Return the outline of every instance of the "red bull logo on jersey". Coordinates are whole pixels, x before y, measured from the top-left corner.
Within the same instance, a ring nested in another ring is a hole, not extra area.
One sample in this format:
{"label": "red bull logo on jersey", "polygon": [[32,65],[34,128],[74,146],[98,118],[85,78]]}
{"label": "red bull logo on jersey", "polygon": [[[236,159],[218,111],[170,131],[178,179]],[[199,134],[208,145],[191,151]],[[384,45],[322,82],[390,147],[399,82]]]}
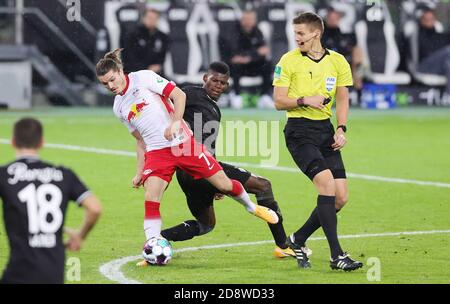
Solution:
{"label": "red bull logo on jersey", "polygon": [[131,122],[131,120],[139,118],[139,117],[146,106],[150,104],[143,99],[143,102],[139,103],[133,104],[128,115],[128,119],[127,117],[128,122]]}

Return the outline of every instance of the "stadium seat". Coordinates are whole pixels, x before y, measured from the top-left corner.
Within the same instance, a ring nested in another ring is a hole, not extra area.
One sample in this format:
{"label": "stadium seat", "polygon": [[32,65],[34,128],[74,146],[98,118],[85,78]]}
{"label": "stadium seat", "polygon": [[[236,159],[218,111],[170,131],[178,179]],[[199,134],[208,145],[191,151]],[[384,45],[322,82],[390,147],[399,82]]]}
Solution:
{"label": "stadium seat", "polygon": [[292,20],[293,20],[295,16],[302,12],[315,12],[315,9],[313,5],[308,3],[301,3],[289,2],[285,4],[286,14],[286,21],[287,19],[285,30],[288,41],[288,49],[291,50],[297,48],[297,46],[295,40],[293,27]]}
{"label": "stadium seat", "polygon": [[[424,84],[428,86],[445,86],[447,82],[446,77],[441,75],[421,73],[417,71],[419,63],[419,54],[418,31],[418,27],[419,27],[417,19],[409,19],[404,25],[403,31],[407,42],[407,45],[409,49],[409,53],[407,57],[407,67],[409,71],[413,77],[415,81]],[[435,28],[437,32],[442,33],[444,30],[443,24],[437,21]]]}
{"label": "stadium seat", "polygon": [[186,29],[189,45],[189,56],[188,58],[189,64],[187,73],[190,78],[201,83],[203,74],[207,69],[210,62],[218,60],[220,58],[218,44],[218,40],[219,28],[207,3],[196,3],[193,8],[187,24]]}
{"label": "stadium seat", "polygon": [[354,26],[356,19],[356,9],[355,5],[348,3],[336,1],[333,1],[326,4],[328,5],[321,7],[317,7],[317,12],[325,21],[326,17],[328,8],[331,7],[336,11],[340,12],[342,15],[339,26],[341,33],[345,34],[354,33]]}
{"label": "stadium seat", "polygon": [[188,69],[188,63],[189,45],[186,30],[186,26],[189,18],[190,10],[190,6],[179,4],[172,4],[169,8],[167,14],[167,19],[170,30],[170,41],[169,50],[164,65],[164,69],[167,76],[178,83],[185,82]]}
{"label": "stadium seat", "polygon": [[119,24],[120,30],[120,35],[119,42],[120,46],[124,46],[126,37],[132,32],[133,32],[140,21],[140,12],[137,6],[133,4],[128,4],[130,5],[125,5],[119,8],[116,12],[116,17]]}
{"label": "stadium seat", "polygon": [[194,83],[198,84],[202,83],[202,76],[211,61],[219,60],[218,37],[219,29],[212,12],[209,6],[205,3],[196,3],[193,5],[184,5],[180,4],[172,5],[168,11],[168,21],[170,29],[170,36],[171,42],[169,52],[165,64],[166,74],[179,83]]}
{"label": "stadium seat", "polygon": [[396,40],[395,31],[395,27],[392,21],[388,10],[385,4],[381,4],[372,6],[364,11],[363,18],[355,24],[355,32],[358,44],[361,48],[363,52],[365,72],[365,76],[368,80],[377,84],[397,84],[402,85],[409,84],[411,80],[410,74],[404,72],[398,71],[400,60],[400,54]]}
{"label": "stadium seat", "polygon": [[260,7],[259,26],[260,30],[262,31],[269,46],[271,51],[271,61],[275,64],[279,61],[282,55],[288,51],[288,38],[286,30],[286,24],[288,23],[286,9],[284,4],[268,4]]}

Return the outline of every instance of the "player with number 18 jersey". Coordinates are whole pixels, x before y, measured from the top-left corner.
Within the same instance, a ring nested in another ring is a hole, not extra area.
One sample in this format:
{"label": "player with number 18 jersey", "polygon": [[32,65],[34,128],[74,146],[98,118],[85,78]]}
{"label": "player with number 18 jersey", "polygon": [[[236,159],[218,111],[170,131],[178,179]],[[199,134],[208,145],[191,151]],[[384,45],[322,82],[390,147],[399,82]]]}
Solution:
{"label": "player with number 18 jersey", "polygon": [[3,218],[11,250],[9,261],[2,277],[1,283],[64,283],[64,276],[65,250],[62,237],[65,215],[69,200],[79,204],[91,194],[86,187],[70,169],[56,166],[42,161],[38,158],[30,156],[16,159],[15,161],[0,168],[0,197],[3,201]]}

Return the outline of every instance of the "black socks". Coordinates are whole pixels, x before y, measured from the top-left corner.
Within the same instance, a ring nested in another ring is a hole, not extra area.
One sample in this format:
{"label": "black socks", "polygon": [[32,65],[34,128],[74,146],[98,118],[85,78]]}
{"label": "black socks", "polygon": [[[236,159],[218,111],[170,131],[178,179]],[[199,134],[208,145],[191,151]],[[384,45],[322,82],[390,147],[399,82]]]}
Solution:
{"label": "black socks", "polygon": [[332,258],[335,259],[339,255],[344,254],[340,246],[337,236],[337,222],[336,213],[340,211],[339,209],[335,209],[335,196],[329,196],[319,195],[317,201],[317,207],[312,212],[310,216],[303,226],[299,230],[294,233],[295,243],[304,246],[306,241],[318,228],[322,227],[329,243]]}
{"label": "black socks", "polygon": [[328,241],[331,253],[332,259],[336,259],[338,256],[343,254],[343,251],[340,246],[337,235],[337,221],[335,205],[335,196],[329,196],[319,195],[317,201],[317,211],[320,223]]}
{"label": "black socks", "polygon": [[270,191],[271,196],[266,193],[256,194],[257,203],[262,206],[266,207],[276,212],[279,218],[278,224],[268,224],[269,228],[270,229],[274,239],[277,246],[283,249],[287,248],[286,241],[286,234],[282,223],[283,221],[281,211],[277,203],[273,197],[272,191]]}
{"label": "black socks", "polygon": [[161,235],[165,238],[170,241],[182,241],[191,239],[196,236],[198,236],[200,232],[200,228],[198,222],[194,220],[188,220],[178,225],[161,231]]}

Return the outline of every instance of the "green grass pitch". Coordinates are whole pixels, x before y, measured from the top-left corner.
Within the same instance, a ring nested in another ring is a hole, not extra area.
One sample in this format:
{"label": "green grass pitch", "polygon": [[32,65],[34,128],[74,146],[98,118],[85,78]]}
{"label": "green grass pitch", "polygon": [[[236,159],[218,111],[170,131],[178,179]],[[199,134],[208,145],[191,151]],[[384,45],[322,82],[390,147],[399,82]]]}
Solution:
{"label": "green grass pitch", "polygon": [[[328,246],[321,231],[316,232],[308,245],[313,250],[312,269],[300,270],[293,258],[278,260],[272,256],[273,243],[265,242],[249,245],[245,243],[271,240],[271,234],[265,223],[247,214],[243,208],[229,198],[215,203],[217,225],[212,233],[184,242],[173,243],[174,249],[192,248],[177,252],[170,264],[164,267],[137,268],[134,260],[123,264],[119,270],[129,280],[146,283],[417,283],[450,283],[450,115],[450,108],[410,108],[385,111],[350,109],[348,143],[342,152],[348,173],[382,177],[381,180],[367,179],[354,175],[349,178],[350,199],[348,205],[338,215],[338,231],[340,235],[357,236],[340,240],[343,248],[365,264],[364,268],[351,273],[330,271]],[[103,203],[104,213],[97,227],[93,230],[80,253],[68,253],[68,257],[78,257],[81,263],[81,280],[67,283],[113,283],[98,270],[104,264],[120,258],[139,255],[144,241],[142,225],[143,215],[143,190],[135,190],[130,187],[135,170],[135,159],[131,156],[103,154],[52,148],[48,147],[41,152],[42,159],[72,167]],[[12,125],[15,120],[26,115],[37,117],[45,124],[45,142],[68,145],[134,152],[134,141],[127,131],[114,116],[111,109],[94,109],[53,108],[35,110],[31,112],[0,112],[0,162],[5,163],[14,158],[14,152],[4,140],[10,138]],[[299,171],[257,167],[263,157],[248,156],[220,157],[227,161],[253,164],[248,170],[271,179],[275,195],[285,218],[284,225],[288,233],[295,231],[308,217],[315,204],[316,194],[311,182]],[[286,119],[283,112],[250,110],[236,112],[223,110],[223,121],[279,121],[279,128],[276,135],[279,154],[278,168],[296,168],[285,146],[282,131]],[[163,199],[162,206],[163,227],[168,227],[192,218],[186,205],[183,194],[174,178]],[[3,223],[0,229],[0,271],[4,268],[9,253]],[[84,213],[73,205],[69,208],[66,226],[78,227]],[[425,234],[397,235],[377,235],[387,233],[429,231]],[[368,281],[378,264],[378,281]],[[203,248],[207,245],[240,244],[215,248]],[[403,183],[383,178],[405,179]],[[420,186],[415,181],[434,182]],[[380,264],[366,263],[375,260]],[[249,142],[255,139],[249,135]]]}

